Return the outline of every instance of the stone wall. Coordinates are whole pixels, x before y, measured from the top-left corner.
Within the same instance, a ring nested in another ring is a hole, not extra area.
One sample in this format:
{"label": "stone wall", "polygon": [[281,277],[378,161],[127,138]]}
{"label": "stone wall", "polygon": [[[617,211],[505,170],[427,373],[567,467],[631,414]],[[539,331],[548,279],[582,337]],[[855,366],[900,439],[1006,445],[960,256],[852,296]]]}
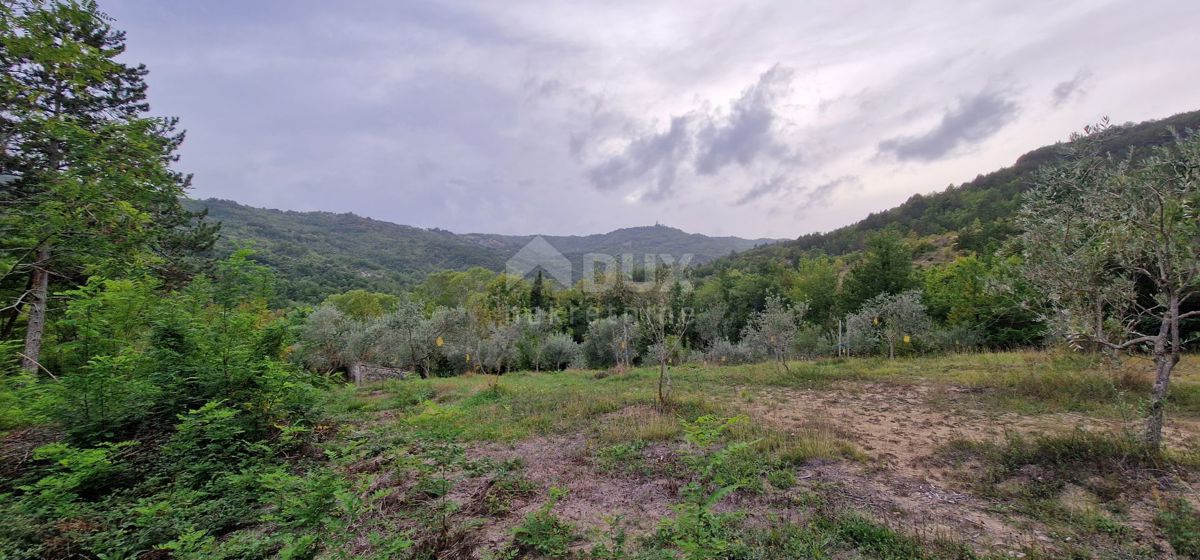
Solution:
{"label": "stone wall", "polygon": [[397,368],[359,362],[352,364],[349,369],[351,379],[357,386],[366,383],[390,379],[406,379],[411,373]]}

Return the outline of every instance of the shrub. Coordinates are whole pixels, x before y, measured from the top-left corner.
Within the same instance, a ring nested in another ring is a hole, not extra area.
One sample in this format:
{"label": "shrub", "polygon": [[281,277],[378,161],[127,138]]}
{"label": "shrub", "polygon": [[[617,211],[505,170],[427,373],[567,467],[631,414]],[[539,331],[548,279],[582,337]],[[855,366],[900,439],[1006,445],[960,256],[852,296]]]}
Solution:
{"label": "shrub", "polygon": [[59,383],[51,386],[56,398],[51,400],[52,414],[65,428],[72,440],[86,444],[114,439],[131,434],[137,426],[150,417],[155,412],[154,405],[162,393],[142,375],[143,370],[139,365],[141,358],[130,350],[115,356],[97,356],[91,359],[78,371],[64,375]]}
{"label": "shrub", "polygon": [[547,337],[543,349],[543,364],[545,369],[562,370],[567,368],[580,361],[582,354],[580,346],[568,334],[557,333]]}
{"label": "shrub", "polygon": [[926,352],[942,353],[975,351],[983,347],[985,339],[978,329],[970,325],[960,324],[961,325],[948,326],[935,328],[927,332],[924,337],[918,339],[916,346],[919,350]]}
{"label": "shrub", "polygon": [[688,500],[672,507],[676,513],[675,519],[663,521],[659,528],[657,538],[672,544],[682,552],[683,558],[690,560],[725,558],[736,545],[738,536],[733,524],[744,516],[740,513],[719,513],[712,510],[718,503],[735,490],[734,486],[725,487],[710,495],[706,495],[701,487],[692,483],[683,491]]}
{"label": "shrub", "polygon": [[726,339],[722,338],[715,341],[705,354],[705,360],[710,363],[720,365],[735,365],[751,363],[761,361],[763,355],[756,353],[749,347],[745,345],[732,343]]}
{"label": "shrub", "polygon": [[768,482],[773,486],[781,490],[786,490],[792,488],[796,482],[796,478],[793,472],[789,470],[776,470],[769,473],[767,477]]}
{"label": "shrub", "polygon": [[49,518],[71,516],[73,507],[83,494],[94,494],[116,473],[123,468],[114,458],[115,453],[124,448],[134,445],[134,441],[114,444],[103,444],[95,448],[85,449],[76,448],[64,443],[53,443],[37,448],[34,453],[34,460],[50,462],[42,477],[31,484],[20,487],[22,508],[33,515]]}
{"label": "shrub", "polygon": [[813,325],[804,325],[797,331],[793,345],[795,355],[811,358],[826,356],[832,356],[836,354],[836,342],[830,332],[825,328]]}
{"label": "shrub", "polygon": [[353,514],[356,507],[356,496],[350,492],[349,482],[339,475],[327,469],[317,469],[302,476],[294,475],[279,468],[260,475],[259,482],[267,491],[266,502],[272,504],[274,508],[263,518],[287,529],[306,529],[318,527],[336,515],[342,513]]}
{"label": "shrub", "polygon": [[195,484],[199,484],[225,472],[233,465],[237,465],[252,456],[255,451],[262,451],[261,447],[254,446],[244,438],[247,431],[246,421],[241,412],[218,401],[206,404],[198,409],[179,415],[179,422],[173,435],[164,450],[164,455],[177,471]]}
{"label": "shrub", "polygon": [[609,368],[619,363],[630,364],[637,358],[637,351],[633,344],[636,331],[636,325],[633,319],[628,316],[602,318],[593,321],[589,324],[581,349],[585,362],[590,368]]}
{"label": "shrub", "polygon": [[527,516],[522,524],[514,529],[514,542],[518,550],[524,554],[534,554],[551,558],[562,558],[567,556],[570,544],[576,540],[574,527],[553,515],[551,511],[564,494],[561,489],[552,488],[549,501],[536,511]]}

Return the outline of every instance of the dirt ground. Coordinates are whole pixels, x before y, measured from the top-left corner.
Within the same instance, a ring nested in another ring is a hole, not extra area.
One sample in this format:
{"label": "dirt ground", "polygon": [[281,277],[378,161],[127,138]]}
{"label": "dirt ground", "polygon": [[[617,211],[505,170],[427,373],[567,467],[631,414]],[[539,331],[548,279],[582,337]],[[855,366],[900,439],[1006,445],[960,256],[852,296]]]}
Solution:
{"label": "dirt ground", "polygon": [[[949,536],[982,549],[1014,550],[1027,546],[1037,548],[1054,545],[1057,535],[1039,522],[1019,516],[994,513],[997,505],[971,494],[965,480],[971,478],[972,465],[952,467],[936,459],[937,450],[951,440],[999,441],[1009,433],[1029,435],[1078,430],[1106,430],[1135,429],[1141,424],[1099,420],[1077,414],[1061,413],[1026,416],[1013,413],[992,413],[979,405],[977,391],[944,385],[843,383],[829,390],[770,389],[760,391],[741,405],[754,417],[787,431],[822,422],[845,434],[872,459],[864,463],[840,462],[803,469],[799,477],[826,482],[840,489],[852,501],[873,510],[910,532]],[[1162,546],[1150,538],[1154,507],[1152,502],[1130,504],[1129,523],[1147,544]],[[1163,432],[1170,446],[1190,445],[1200,433],[1200,427],[1193,421],[1173,418]],[[1193,482],[1188,493],[1193,497],[1199,494]]]}
{"label": "dirt ground", "polygon": [[[1028,435],[1077,429],[1120,429],[1120,421],[1104,421],[1075,414],[1024,415],[989,412],[978,404],[979,395],[967,389],[936,385],[847,382],[822,390],[772,388],[746,393],[729,403],[755,419],[787,433],[819,424],[830,427],[860,448],[868,459],[861,461],[815,461],[797,469],[798,486],[786,492],[773,490],[761,496],[734,496],[726,507],[745,510],[753,517],[767,510],[787,518],[797,495],[819,487],[821,493],[857,510],[872,512],[877,519],[905,532],[931,538],[944,537],[969,544],[978,550],[1009,551],[1017,557],[1021,548],[1053,548],[1062,535],[1032,519],[998,510],[997,505],[969,492],[970,465],[953,466],[937,460],[937,451],[949,441],[960,438],[999,441],[1010,431]],[[532,438],[512,444],[478,444],[468,451],[475,458],[522,459],[526,466],[522,475],[543,488],[554,486],[568,490],[554,513],[586,532],[608,532],[613,515],[619,515],[631,535],[649,534],[661,519],[672,516],[670,504],[679,502],[680,480],[669,475],[674,455],[669,445],[651,445],[641,452],[647,467],[638,472],[599,467],[594,460],[597,443],[581,433],[572,436]],[[512,538],[509,530],[542,503],[544,496],[517,503],[507,515],[487,520],[481,532],[484,547],[493,548]],[[1152,541],[1153,503],[1131,504],[1128,522],[1141,542],[1163,551],[1162,544]],[[1181,445],[1200,434],[1197,423],[1172,419],[1165,435],[1172,445]],[[455,490],[464,495],[479,491],[476,487]],[[1198,494],[1193,482],[1189,493]]]}

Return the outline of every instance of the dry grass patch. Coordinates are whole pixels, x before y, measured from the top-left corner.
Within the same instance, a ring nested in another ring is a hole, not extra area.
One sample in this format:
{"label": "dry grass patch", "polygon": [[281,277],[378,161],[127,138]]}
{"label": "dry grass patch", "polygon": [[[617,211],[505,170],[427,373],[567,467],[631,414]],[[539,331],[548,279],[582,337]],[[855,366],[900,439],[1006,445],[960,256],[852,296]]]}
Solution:
{"label": "dry grass patch", "polygon": [[621,443],[666,441],[674,439],[682,432],[679,420],[674,414],[662,412],[655,407],[647,405],[636,405],[602,417],[598,423],[598,440],[606,444],[616,444]]}
{"label": "dry grass patch", "polygon": [[760,419],[750,418],[749,421],[731,424],[727,436],[730,442],[753,442],[752,449],[754,453],[762,457],[764,462],[785,466],[799,466],[813,460],[834,460],[849,459],[860,460],[866,457],[859,448],[849,440],[847,435],[840,432],[830,424],[817,421],[809,421],[797,426],[791,426],[786,431],[769,426]]}

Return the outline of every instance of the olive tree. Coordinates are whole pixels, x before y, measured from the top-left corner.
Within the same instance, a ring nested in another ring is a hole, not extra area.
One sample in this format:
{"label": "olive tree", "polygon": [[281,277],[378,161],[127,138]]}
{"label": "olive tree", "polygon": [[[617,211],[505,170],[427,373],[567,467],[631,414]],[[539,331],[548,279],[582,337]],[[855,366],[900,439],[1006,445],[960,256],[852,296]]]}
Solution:
{"label": "olive tree", "polygon": [[542,348],[542,362],[545,367],[555,370],[562,370],[577,364],[581,359],[581,352],[580,345],[573,340],[570,335],[562,333],[553,333],[546,338]]}
{"label": "olive tree", "polygon": [[887,346],[889,358],[894,359],[896,346],[911,337],[926,334],[932,327],[932,322],[921,299],[921,293],[915,289],[897,294],[880,294],[867,300],[858,311],[847,317],[847,330],[851,341],[866,342],[881,341]]}
{"label": "olive tree", "polygon": [[597,319],[590,322],[581,347],[585,361],[589,367],[597,368],[612,367],[627,368],[637,355],[633,342],[637,324],[629,314]]}
{"label": "olive tree", "polygon": [[671,384],[669,365],[680,351],[682,336],[687,330],[690,320],[690,313],[682,309],[677,309],[672,305],[667,291],[658,286],[643,295],[640,302],[639,316],[642,327],[650,342],[647,351],[659,366],[658,393],[658,404],[663,408],[669,403]]}
{"label": "olive tree", "polygon": [[768,295],[764,309],[753,314],[742,333],[742,339],[745,344],[756,352],[768,355],[784,370],[788,370],[787,360],[799,329],[799,323],[809,307],[805,301],[791,306],[779,295]]}
{"label": "olive tree", "polygon": [[337,309],[327,305],[322,305],[314,310],[307,318],[299,337],[301,351],[297,354],[303,364],[312,369],[329,373],[349,365],[348,360],[348,343],[356,324]]}
{"label": "olive tree", "polygon": [[519,333],[517,343],[517,349],[520,364],[524,367],[530,367],[536,372],[541,370],[546,358],[547,341],[557,330],[553,315],[540,308],[535,308],[529,313],[519,315],[515,322]]}
{"label": "olive tree", "polygon": [[1200,136],[1177,137],[1173,144],[1153,149],[1150,153],[1115,157],[1101,152],[1100,142],[1109,131],[1105,123],[1074,137],[1066,163],[1042,171],[1027,197],[1016,222],[1021,231],[1018,243],[1023,255],[1023,277],[1040,292],[1042,318],[1071,341],[1085,341],[1113,352],[1143,349],[1153,355],[1155,375],[1144,434],[1146,444],[1155,449],[1161,447],[1164,410],[1172,371],[1184,351],[1183,320],[1200,315],[1200,310],[1185,311],[1200,293]]}

